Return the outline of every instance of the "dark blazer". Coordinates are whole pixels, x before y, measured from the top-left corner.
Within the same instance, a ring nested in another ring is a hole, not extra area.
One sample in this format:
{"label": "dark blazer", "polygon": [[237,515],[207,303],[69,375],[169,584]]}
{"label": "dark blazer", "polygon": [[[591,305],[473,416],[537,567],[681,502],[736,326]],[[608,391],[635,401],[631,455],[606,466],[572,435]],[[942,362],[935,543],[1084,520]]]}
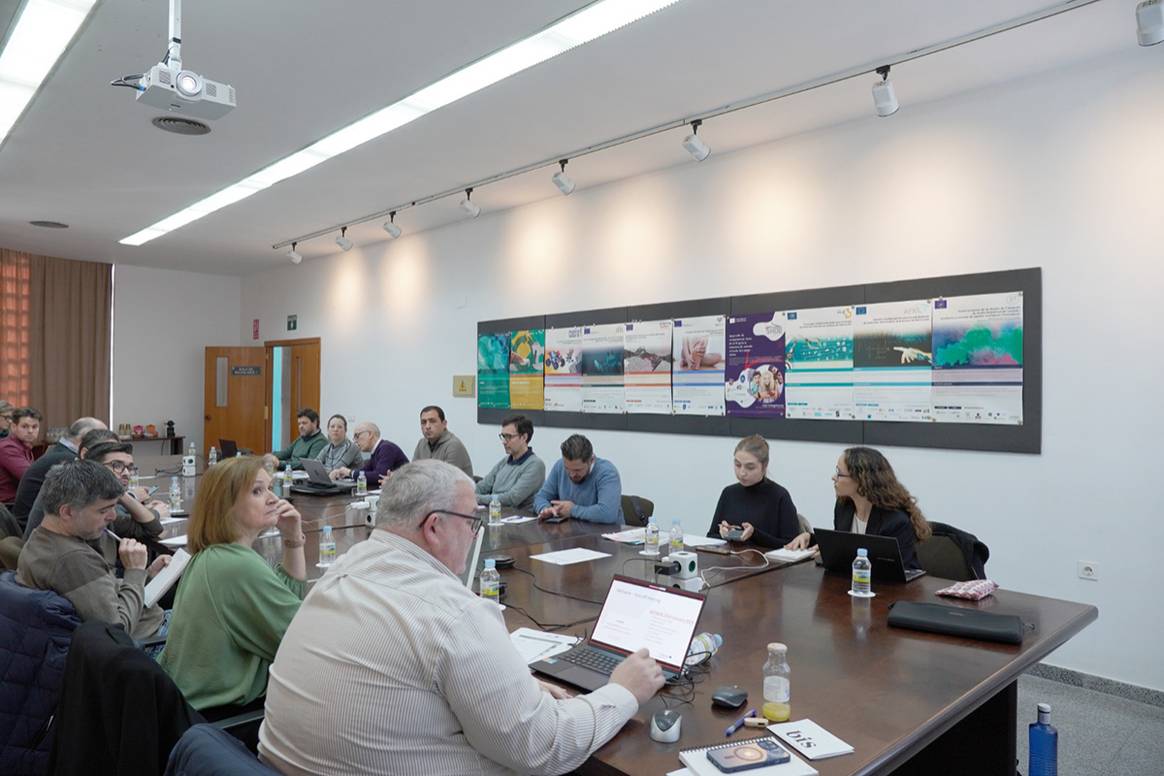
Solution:
{"label": "dark blazer", "polygon": [[[916,553],[916,535],[909,517],[904,511],[883,509],[873,506],[866,528],[866,534],[893,537],[897,539],[904,566],[913,569],[922,569]],[[838,499],[834,511],[834,530],[852,532],[856,505],[849,499]]]}
{"label": "dark blazer", "polygon": [[352,473],[353,478],[358,478],[359,471],[364,471],[369,489],[374,489],[380,487],[381,481],[388,473],[408,463],[409,459],[397,445],[385,439],[381,439],[369,458],[360,469],[356,469]]}
{"label": "dark blazer", "polygon": [[54,465],[75,459],[79,456],[69,448],[59,442],[57,442],[32,464],[22,477],[17,489],[12,512],[19,522],[22,530],[26,527],[27,519],[48,472]]}

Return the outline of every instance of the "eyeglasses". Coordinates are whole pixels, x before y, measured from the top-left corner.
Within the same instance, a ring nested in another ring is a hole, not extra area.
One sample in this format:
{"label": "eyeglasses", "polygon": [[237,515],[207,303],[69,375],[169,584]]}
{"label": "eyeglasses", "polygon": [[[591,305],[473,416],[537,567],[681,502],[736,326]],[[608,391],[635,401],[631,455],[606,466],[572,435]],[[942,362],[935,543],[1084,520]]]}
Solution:
{"label": "eyeglasses", "polygon": [[498,436],[501,441],[506,442],[511,441],[521,435],[515,434],[499,433]]}
{"label": "eyeglasses", "polygon": [[359,439],[362,435],[366,434],[370,434],[371,432],[367,430],[361,430],[363,431],[358,431],[353,434],[353,439]]}
{"label": "eyeglasses", "polygon": [[102,464],[116,474],[121,474],[128,471],[131,474],[137,472],[137,468],[134,464],[130,464],[120,461],[109,461]]}
{"label": "eyeglasses", "polygon": [[479,516],[466,514],[448,510],[434,510],[431,514],[441,514],[455,516],[472,521],[472,531],[474,535],[479,531],[483,523],[483,519]]}

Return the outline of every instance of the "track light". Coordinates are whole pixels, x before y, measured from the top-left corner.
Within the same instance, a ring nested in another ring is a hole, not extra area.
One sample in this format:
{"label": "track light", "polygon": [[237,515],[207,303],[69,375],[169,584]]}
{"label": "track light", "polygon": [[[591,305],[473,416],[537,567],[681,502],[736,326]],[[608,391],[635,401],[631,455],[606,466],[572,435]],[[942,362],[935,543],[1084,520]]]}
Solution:
{"label": "track light", "polygon": [[472,218],[476,218],[480,215],[481,209],[478,205],[472,202],[471,197],[473,188],[467,188],[465,191],[466,197],[459,204],[462,210]]}
{"label": "track light", "polygon": [[286,256],[290,259],[293,264],[300,264],[304,256],[297,252],[297,242],[293,242],[289,251],[287,251]]}
{"label": "track light", "polygon": [[389,214],[391,219],[383,224],[383,228],[393,239],[401,237],[402,232],[401,228],[393,223],[397,211],[393,211]]}
{"label": "track light", "polygon": [[872,92],[876,112],[879,117],[887,117],[896,113],[899,109],[899,104],[895,94],[893,84],[888,80],[890,69],[889,65],[877,68],[876,73],[883,79],[873,85]]}
{"label": "track light", "polygon": [[1159,44],[1164,41],[1164,0],[1144,0],[1137,5],[1136,12],[1138,40],[1140,46],[1149,46]]}
{"label": "track light", "polygon": [[354,243],[346,237],[346,226],[341,228],[341,234],[336,238],[335,243],[344,251],[349,251],[353,247]]}
{"label": "track light", "polygon": [[576,187],[576,183],[566,174],[565,170],[568,160],[564,159],[558,161],[562,169],[551,177],[554,184],[564,196],[572,193]]}
{"label": "track light", "polygon": [[685,138],[683,142],[683,146],[692,157],[697,161],[703,161],[710,155],[711,151],[708,145],[696,134],[703,121],[698,119],[691,122],[692,133]]}

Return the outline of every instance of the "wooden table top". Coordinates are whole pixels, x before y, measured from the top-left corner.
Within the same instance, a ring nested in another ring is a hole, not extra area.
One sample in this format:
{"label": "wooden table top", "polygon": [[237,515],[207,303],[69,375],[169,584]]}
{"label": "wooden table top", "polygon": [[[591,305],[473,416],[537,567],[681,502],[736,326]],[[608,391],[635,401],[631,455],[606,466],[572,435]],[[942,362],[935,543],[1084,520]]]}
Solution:
{"label": "wooden table top", "polygon": [[[873,600],[854,599],[847,594],[849,582],[808,562],[779,568],[714,574],[698,630],[723,634],[724,643],[694,687],[690,704],[663,692],[647,703],[613,740],[596,752],[583,772],[665,773],[679,768],[678,750],[724,743],[724,728],[743,713],[711,709],[710,695],[717,686],[738,684],[750,693],[745,709],[762,705],[762,670],[769,641],[787,643],[791,675],[793,720],[810,718],[855,747],[854,754],[812,763],[825,776],[889,772],[1096,618],[1096,607],[1002,590],[979,604],[934,596],[949,581],[928,577],[900,585],[881,584]],[[634,550],[600,538],[586,537],[511,550],[517,568],[500,572],[508,586],[506,619],[509,627],[536,626],[531,617],[550,625],[597,617],[601,605],[554,595],[544,590],[561,591],[596,602],[603,600],[613,572],[649,578],[648,564],[629,562]],[[887,625],[888,608],[896,600],[929,601],[1017,615],[1032,627],[1020,647],[891,628]],[[612,553],[611,558],[563,567],[528,560],[529,555],[564,546],[580,546]],[[683,714],[682,740],[675,744],[654,743],[646,734],[651,714],[667,706]],[[755,554],[725,562],[721,556],[699,553],[701,568],[732,563],[755,564]],[[589,621],[565,629],[582,635],[593,624]],[[745,729],[732,738],[741,740],[756,735]]]}

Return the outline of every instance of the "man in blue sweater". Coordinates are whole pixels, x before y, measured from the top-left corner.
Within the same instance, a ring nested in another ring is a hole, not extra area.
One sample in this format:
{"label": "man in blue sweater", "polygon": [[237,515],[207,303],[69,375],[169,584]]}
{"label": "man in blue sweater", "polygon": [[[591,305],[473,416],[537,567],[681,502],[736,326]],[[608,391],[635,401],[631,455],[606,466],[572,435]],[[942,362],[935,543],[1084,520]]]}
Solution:
{"label": "man in blue sweater", "polygon": [[557,518],[571,518],[599,523],[622,524],[621,495],[621,482],[617,469],[608,460],[595,458],[591,442],[584,436],[574,433],[561,444],[562,458],[554,463],[549,475],[534,501],[534,509],[540,519]]}

